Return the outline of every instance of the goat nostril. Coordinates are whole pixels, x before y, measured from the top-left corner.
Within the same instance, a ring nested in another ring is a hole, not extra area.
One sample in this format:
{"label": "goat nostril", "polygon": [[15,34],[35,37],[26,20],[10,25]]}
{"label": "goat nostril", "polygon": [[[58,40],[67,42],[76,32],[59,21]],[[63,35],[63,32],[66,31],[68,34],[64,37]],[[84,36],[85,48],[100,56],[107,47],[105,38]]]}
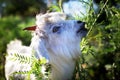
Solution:
{"label": "goat nostril", "polygon": [[77,21],[77,23],[81,23],[83,21]]}

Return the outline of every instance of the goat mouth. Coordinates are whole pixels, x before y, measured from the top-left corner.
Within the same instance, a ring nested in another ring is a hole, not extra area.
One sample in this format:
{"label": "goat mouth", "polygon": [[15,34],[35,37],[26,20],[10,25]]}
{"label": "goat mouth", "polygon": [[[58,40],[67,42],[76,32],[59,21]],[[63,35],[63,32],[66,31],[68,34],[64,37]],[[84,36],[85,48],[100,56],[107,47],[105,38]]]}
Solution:
{"label": "goat mouth", "polygon": [[77,31],[77,33],[80,33],[84,31],[87,32],[87,29],[85,27],[85,23],[83,23],[83,24]]}
{"label": "goat mouth", "polygon": [[85,28],[79,28],[81,29],[77,30],[77,33],[79,33],[83,31],[86,31],[87,33],[87,29]]}

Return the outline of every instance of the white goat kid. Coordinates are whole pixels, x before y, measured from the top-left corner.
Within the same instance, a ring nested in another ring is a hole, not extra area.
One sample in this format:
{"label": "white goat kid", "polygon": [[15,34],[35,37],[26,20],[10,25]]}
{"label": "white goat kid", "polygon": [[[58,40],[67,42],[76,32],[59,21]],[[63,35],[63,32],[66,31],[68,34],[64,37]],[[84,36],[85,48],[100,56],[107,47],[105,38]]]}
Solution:
{"label": "white goat kid", "polygon": [[35,33],[32,39],[31,46],[34,50],[38,59],[41,59],[41,57],[45,57],[48,61],[49,64],[51,64],[52,72],[51,71],[51,76],[52,80],[71,80],[73,75],[74,70],[76,62],[76,61],[80,55],[81,51],[80,50],[80,42],[82,38],[82,37],[86,35],[87,31],[84,26],[85,24],[84,22],[73,20],[65,20],[66,16],[65,14],[61,13],[53,12],[55,13],[48,13],[41,16],[39,13],[36,17],[36,26],[30,28],[30,27],[25,29],[27,30],[32,29],[36,30],[35,31]]}

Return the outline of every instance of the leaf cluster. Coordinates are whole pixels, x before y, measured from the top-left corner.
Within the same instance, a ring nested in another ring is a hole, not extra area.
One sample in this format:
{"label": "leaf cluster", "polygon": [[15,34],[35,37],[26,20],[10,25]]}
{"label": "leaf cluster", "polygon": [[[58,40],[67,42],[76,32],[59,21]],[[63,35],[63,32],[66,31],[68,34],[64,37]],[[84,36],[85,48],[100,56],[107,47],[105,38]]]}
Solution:
{"label": "leaf cluster", "polygon": [[[106,3],[101,3],[100,6],[101,4],[100,12],[97,14],[94,13],[94,11],[90,10],[88,14],[90,14],[83,19],[86,23],[86,28],[89,30],[86,38],[81,42],[82,56],[80,58],[80,65],[82,65],[82,68],[80,68],[82,72],[80,74],[82,74],[82,76],[80,75],[80,80],[119,80],[120,70],[120,58],[119,60],[120,54],[120,25],[120,10],[114,7],[109,7],[111,6],[107,5],[107,0]],[[105,14],[105,16],[102,15]],[[92,10],[92,7],[91,8]]]}
{"label": "leaf cluster", "polygon": [[[14,54],[10,54],[9,56],[9,60],[14,61],[12,62],[16,62],[16,61],[20,63],[18,64],[25,65],[23,64],[28,64],[28,66],[31,66],[31,69],[26,71],[27,70],[18,71],[13,73],[14,76],[16,74],[27,75],[25,78],[25,80],[31,80],[30,77],[31,74],[34,74],[36,79],[37,80],[44,80],[42,79],[47,80],[48,80],[48,78],[50,70],[50,65],[48,65],[45,58],[41,58],[39,61],[35,56],[26,56],[21,54],[15,53]],[[43,69],[46,67],[46,70]],[[12,80],[12,75],[11,78]]]}

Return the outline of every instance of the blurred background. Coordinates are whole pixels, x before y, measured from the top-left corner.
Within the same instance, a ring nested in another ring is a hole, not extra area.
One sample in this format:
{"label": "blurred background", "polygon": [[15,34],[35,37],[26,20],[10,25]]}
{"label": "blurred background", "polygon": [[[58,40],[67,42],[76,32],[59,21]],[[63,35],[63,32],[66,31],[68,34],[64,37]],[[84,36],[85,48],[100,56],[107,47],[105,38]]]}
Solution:
{"label": "blurred background", "polygon": [[[68,15],[87,22],[87,28],[90,30],[94,25],[94,27],[87,38],[86,37],[86,42],[84,46],[82,59],[80,63],[84,66],[81,67],[84,68],[81,72],[81,74],[83,77],[81,76],[81,80],[120,80],[120,30],[120,1],[118,0],[68,0],[0,0],[0,56],[0,80],[5,80],[4,69],[6,51],[7,45],[11,40],[18,39],[22,41],[24,45],[30,45],[31,35],[31,33],[23,30],[26,27],[30,26],[35,25],[35,15],[39,13],[43,13],[54,11],[63,11]],[[106,7],[100,6],[102,5],[101,1],[105,4],[107,1],[107,5],[104,6]],[[79,17],[75,16],[79,14]],[[105,27],[100,27],[102,26],[107,26]],[[59,9],[64,8],[61,10]]]}

